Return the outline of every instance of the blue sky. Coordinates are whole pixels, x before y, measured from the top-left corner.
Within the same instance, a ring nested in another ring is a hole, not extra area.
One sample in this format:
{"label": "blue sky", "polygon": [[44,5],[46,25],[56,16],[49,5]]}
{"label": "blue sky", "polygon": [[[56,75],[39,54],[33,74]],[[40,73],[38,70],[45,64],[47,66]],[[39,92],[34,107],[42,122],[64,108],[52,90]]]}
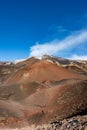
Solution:
{"label": "blue sky", "polygon": [[45,54],[55,55],[67,58],[83,58],[87,59],[87,29],[87,0],[1,0],[0,3],[0,60],[11,60],[22,59],[26,58],[30,56],[37,56]]}

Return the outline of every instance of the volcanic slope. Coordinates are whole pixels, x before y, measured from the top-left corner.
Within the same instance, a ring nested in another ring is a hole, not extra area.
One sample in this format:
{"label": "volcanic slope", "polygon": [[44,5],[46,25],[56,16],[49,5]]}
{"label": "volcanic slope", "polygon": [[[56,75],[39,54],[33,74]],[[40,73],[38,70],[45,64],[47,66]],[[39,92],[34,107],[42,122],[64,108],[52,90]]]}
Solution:
{"label": "volcanic slope", "polygon": [[22,83],[33,82],[33,81],[36,82],[40,83],[46,81],[58,81],[64,79],[83,79],[86,77],[81,75],[80,75],[74,72],[69,70],[69,69],[61,67],[62,66],[59,66],[54,63],[53,63],[43,60],[39,61],[38,61],[32,64],[28,65],[23,68],[19,70],[15,73],[7,80],[6,84]]}
{"label": "volcanic slope", "polygon": [[0,87],[0,122],[2,123],[4,119],[4,123],[8,126],[8,125],[11,127],[13,123],[15,127],[16,122],[16,126],[20,124],[26,125],[49,123],[47,122],[63,119],[86,110],[87,108],[87,100],[86,102],[87,96],[87,77],[86,75],[82,75],[78,73],[77,72],[65,67],[63,67],[52,62],[45,60],[38,60],[34,58],[31,59],[23,62],[22,62],[15,64],[16,68],[18,65],[18,69],[9,76]]}

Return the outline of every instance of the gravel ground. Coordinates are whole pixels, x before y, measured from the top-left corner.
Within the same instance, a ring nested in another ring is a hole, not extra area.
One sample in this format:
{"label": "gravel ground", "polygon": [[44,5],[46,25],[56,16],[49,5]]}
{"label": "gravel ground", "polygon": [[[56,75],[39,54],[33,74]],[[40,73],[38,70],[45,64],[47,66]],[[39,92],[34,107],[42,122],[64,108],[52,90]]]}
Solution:
{"label": "gravel ground", "polygon": [[85,116],[76,116],[62,120],[63,121],[57,121],[49,124],[45,124],[41,126],[37,126],[37,127],[34,125],[30,126],[32,127],[27,126],[29,127],[19,128],[12,129],[10,128],[0,128],[0,130],[87,130],[87,115],[83,115]]}

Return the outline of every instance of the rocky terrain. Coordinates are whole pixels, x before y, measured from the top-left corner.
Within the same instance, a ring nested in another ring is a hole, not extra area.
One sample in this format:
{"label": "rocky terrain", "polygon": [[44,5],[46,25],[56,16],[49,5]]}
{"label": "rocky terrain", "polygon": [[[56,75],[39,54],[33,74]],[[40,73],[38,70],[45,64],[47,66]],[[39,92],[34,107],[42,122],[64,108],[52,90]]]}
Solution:
{"label": "rocky terrain", "polygon": [[70,60],[52,56],[45,55],[40,58],[31,57],[31,58],[18,62],[0,62],[0,130],[8,130],[12,129],[17,130],[71,130],[87,130],[87,61],[78,61]]}

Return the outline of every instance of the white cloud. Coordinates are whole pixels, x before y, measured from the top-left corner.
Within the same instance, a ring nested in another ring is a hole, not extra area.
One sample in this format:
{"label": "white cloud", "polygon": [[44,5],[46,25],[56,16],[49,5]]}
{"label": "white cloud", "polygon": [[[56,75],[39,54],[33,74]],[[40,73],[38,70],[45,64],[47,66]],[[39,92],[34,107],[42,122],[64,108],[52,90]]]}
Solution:
{"label": "white cloud", "polygon": [[73,56],[69,59],[76,60],[87,60],[87,55],[71,55]]}
{"label": "white cloud", "polygon": [[54,40],[50,42],[46,42],[42,44],[40,44],[38,43],[30,48],[30,56],[41,56],[45,54],[54,55],[58,55],[61,51],[63,54],[63,51],[67,50],[65,51],[69,50],[69,49],[74,47],[80,44],[82,44],[86,42],[87,42],[87,30],[80,30],[82,31],[74,32],[73,34],[68,36],[62,40],[61,41],[57,39],[54,39]]}
{"label": "white cloud", "polygon": [[56,29],[57,27],[57,32],[61,32],[59,33],[70,31],[64,28],[62,27],[64,26],[57,26]]}

